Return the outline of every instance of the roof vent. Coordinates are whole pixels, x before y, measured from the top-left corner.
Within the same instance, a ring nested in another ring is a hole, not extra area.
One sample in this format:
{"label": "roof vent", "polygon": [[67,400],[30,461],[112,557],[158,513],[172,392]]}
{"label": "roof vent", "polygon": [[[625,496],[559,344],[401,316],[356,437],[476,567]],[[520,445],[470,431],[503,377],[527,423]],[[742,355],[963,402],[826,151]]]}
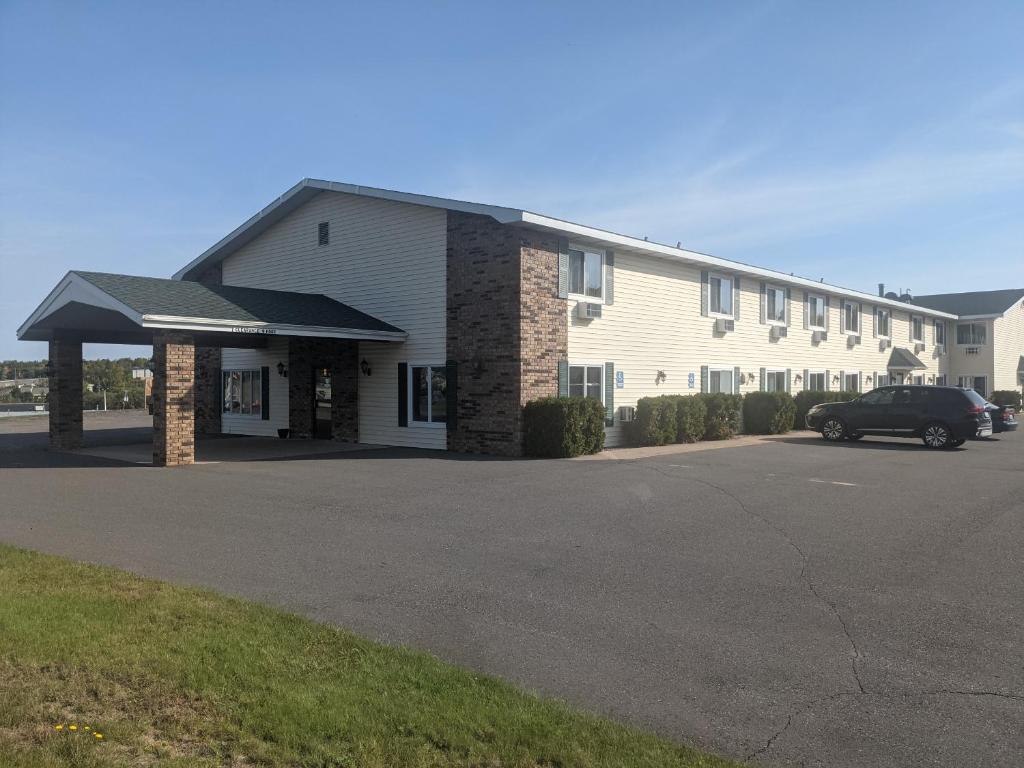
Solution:
{"label": "roof vent", "polygon": [[329,222],[320,222],[318,225],[318,246],[324,246],[329,244]]}
{"label": "roof vent", "polygon": [[885,294],[884,298],[891,300],[898,300],[898,295],[894,292],[889,291]]}

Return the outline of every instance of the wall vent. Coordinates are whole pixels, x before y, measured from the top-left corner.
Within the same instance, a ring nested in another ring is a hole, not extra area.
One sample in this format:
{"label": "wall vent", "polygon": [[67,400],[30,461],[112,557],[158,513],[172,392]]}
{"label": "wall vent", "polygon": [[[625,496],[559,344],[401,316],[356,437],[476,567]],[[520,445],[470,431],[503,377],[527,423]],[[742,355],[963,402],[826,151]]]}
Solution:
{"label": "wall vent", "polygon": [[320,222],[318,225],[318,246],[325,246],[329,244],[329,222]]}

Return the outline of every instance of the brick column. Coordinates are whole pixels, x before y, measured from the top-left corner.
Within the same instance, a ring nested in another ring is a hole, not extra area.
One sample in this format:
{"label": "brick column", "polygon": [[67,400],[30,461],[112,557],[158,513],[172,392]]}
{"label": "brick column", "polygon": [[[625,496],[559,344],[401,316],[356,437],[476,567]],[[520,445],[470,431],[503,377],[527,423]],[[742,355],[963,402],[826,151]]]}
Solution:
{"label": "brick column", "polygon": [[290,438],[307,438],[312,436],[315,416],[313,404],[314,396],[314,374],[313,367],[317,358],[312,339],[300,337],[289,337],[288,342],[288,372],[289,420]]}
{"label": "brick column", "polygon": [[221,370],[222,352],[220,347],[195,347],[195,435],[221,434],[222,395]]}
{"label": "brick column", "polygon": [[155,466],[176,466],[194,463],[195,375],[195,347],[193,337],[187,334],[169,333],[155,336],[153,341],[154,371],[153,402],[154,407],[153,424],[153,462]]}
{"label": "brick column", "polygon": [[51,450],[66,450],[81,447],[83,439],[83,390],[82,344],[78,341],[55,339],[49,342],[48,384],[49,438]]}
{"label": "brick column", "polygon": [[358,442],[358,379],[360,375],[358,356],[358,341],[336,341],[330,344],[330,350],[332,385],[332,439],[347,442]]}

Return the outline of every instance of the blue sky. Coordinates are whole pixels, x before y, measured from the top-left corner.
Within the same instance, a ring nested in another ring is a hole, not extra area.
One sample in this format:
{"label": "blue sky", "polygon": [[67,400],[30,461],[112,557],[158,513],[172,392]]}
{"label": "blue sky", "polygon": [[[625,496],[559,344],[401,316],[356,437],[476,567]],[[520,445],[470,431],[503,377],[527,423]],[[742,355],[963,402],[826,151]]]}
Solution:
{"label": "blue sky", "polygon": [[[45,356],[45,345],[16,342],[15,329],[69,268],[167,276],[300,179],[309,176],[514,206],[869,291],[880,281],[919,293],[1024,285],[1024,2],[1009,2],[434,3],[59,3],[0,0],[0,358]],[[89,356],[129,353],[129,347],[89,347]]]}

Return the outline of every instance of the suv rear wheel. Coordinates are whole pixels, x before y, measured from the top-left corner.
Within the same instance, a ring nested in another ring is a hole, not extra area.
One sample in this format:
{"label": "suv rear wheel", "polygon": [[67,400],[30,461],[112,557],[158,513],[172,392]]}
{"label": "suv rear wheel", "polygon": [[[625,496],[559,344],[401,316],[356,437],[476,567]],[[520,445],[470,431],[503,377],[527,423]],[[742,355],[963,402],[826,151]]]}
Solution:
{"label": "suv rear wheel", "polygon": [[948,428],[944,424],[937,422],[933,422],[926,425],[922,432],[922,438],[925,445],[930,448],[939,449],[952,447],[952,437]]}
{"label": "suv rear wheel", "polygon": [[839,419],[835,417],[829,417],[823,423],[821,429],[822,436],[829,441],[842,441],[846,436],[846,428],[844,423]]}

